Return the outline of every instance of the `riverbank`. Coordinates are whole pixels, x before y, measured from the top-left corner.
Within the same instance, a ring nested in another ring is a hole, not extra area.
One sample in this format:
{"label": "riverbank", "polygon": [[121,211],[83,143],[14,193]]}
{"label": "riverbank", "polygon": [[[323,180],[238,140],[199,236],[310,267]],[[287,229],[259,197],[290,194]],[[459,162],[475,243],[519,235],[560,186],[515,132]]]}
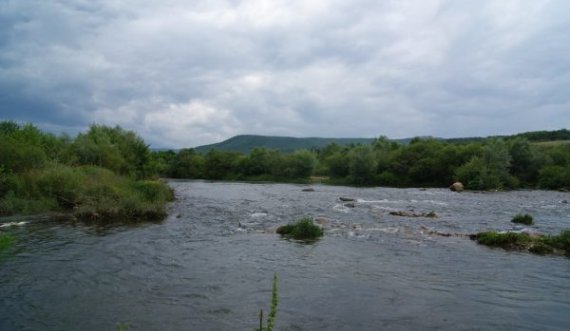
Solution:
{"label": "riverbank", "polygon": [[106,221],[121,220],[132,221],[161,219],[166,217],[166,204],[174,199],[173,190],[162,180],[137,180],[115,174],[110,170],[94,166],[80,166],[74,167],[59,165],[12,177],[12,189],[0,201],[0,215],[5,216],[17,214],[31,215],[51,212],[57,215],[66,214],[73,218],[86,221]]}

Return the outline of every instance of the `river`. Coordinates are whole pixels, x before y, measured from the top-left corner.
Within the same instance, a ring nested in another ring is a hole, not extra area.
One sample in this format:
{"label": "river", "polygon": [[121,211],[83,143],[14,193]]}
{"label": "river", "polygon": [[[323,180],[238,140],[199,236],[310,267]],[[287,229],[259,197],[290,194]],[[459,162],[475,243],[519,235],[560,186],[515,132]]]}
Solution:
{"label": "river", "polygon": [[[525,191],[490,193],[463,192],[459,194],[443,189],[358,188],[314,185],[315,192],[304,192],[305,185],[232,183],[193,181],[170,181],[178,199],[171,205],[168,218],[159,223],[96,225],[56,222],[40,218],[27,218],[17,226],[1,228],[18,238],[14,252],[0,261],[0,330],[114,330],[123,327],[133,330],[251,330],[257,326],[259,309],[269,310],[272,276],[278,274],[279,303],[275,330],[568,330],[570,326],[570,259],[562,256],[541,256],[484,247],[461,235],[486,230],[520,230],[525,227],[510,223],[511,216],[521,212],[533,214],[536,223],[529,231],[554,234],[570,227],[570,194],[561,192]],[[289,241],[273,233],[275,227],[304,216],[320,218],[324,224],[325,237],[312,244]],[[402,210],[418,213],[436,212],[438,218],[392,216],[389,212]],[[356,198],[353,208],[340,201],[340,196]],[[1,225],[15,219],[0,219]]]}

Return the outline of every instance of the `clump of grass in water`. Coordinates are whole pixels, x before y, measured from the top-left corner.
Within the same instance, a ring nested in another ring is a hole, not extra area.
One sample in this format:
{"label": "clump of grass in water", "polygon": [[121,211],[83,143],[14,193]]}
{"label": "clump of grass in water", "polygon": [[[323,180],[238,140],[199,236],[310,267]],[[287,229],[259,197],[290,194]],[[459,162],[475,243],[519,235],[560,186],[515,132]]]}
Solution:
{"label": "clump of grass in water", "polygon": [[263,325],[263,310],[260,310],[259,319],[259,329],[253,331],[272,331],[274,327],[277,310],[278,302],[278,292],[277,283],[278,281],[277,274],[274,274],[272,288],[272,297],[270,311],[267,321],[267,325],[265,328]]}
{"label": "clump of grass in water", "polygon": [[313,219],[309,217],[306,217],[299,220],[293,224],[289,224],[282,226],[277,229],[277,233],[284,236],[299,240],[311,240],[316,239],[321,236],[323,236],[323,230],[318,226],[313,223]]}
{"label": "clump of grass in water", "polygon": [[512,218],[511,222],[514,223],[528,225],[532,225],[533,223],[533,218],[531,215],[527,214],[517,214]]}
{"label": "clump of grass in water", "polygon": [[547,236],[531,236],[526,233],[517,233],[511,232],[503,233],[499,233],[492,231],[478,233],[473,238],[480,244],[493,247],[500,247],[507,250],[527,250],[532,253],[541,255],[550,254],[562,251],[567,255],[570,255],[570,230],[563,230],[559,235]]}
{"label": "clump of grass in water", "polygon": [[130,330],[130,327],[128,323],[122,322],[120,322],[116,324],[116,331],[126,331]]}

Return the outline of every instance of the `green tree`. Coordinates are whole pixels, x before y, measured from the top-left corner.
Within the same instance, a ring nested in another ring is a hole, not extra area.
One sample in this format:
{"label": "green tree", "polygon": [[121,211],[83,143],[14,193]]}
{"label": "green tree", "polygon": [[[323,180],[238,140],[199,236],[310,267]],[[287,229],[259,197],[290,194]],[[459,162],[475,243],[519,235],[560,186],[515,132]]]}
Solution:
{"label": "green tree", "polygon": [[304,149],[302,149],[294,152],[291,156],[291,174],[290,174],[292,178],[306,178],[311,176],[316,165],[317,159],[314,153]]}
{"label": "green tree", "polygon": [[171,162],[171,167],[169,172],[172,177],[177,178],[204,178],[205,174],[205,161],[203,156],[197,153],[192,149],[181,149],[175,156]]}
{"label": "green tree", "polygon": [[481,150],[481,156],[475,156],[467,163],[456,169],[455,173],[456,179],[466,184],[467,188],[478,189],[502,189],[505,187],[511,187],[516,185],[514,178],[510,175],[509,171],[511,164],[511,157],[506,143],[502,140],[491,140],[484,145]]}
{"label": "green tree", "polygon": [[148,147],[140,137],[132,131],[125,130],[118,126],[113,128],[108,126],[92,125],[89,129],[87,133],[78,135],[73,143],[73,151],[77,159],[77,164],[88,165],[96,165],[110,169],[120,174],[141,178],[148,176],[148,163],[150,160],[150,151]]}
{"label": "green tree", "polygon": [[369,146],[357,146],[350,151],[348,156],[349,158],[349,176],[352,183],[360,185],[372,183],[376,173],[376,168],[377,166],[375,157],[372,148]]}
{"label": "green tree", "polygon": [[346,178],[349,174],[349,161],[347,153],[345,152],[338,151],[327,157],[324,161],[325,164],[328,169],[328,175],[332,178]]}
{"label": "green tree", "polygon": [[224,179],[235,179],[239,174],[238,166],[242,157],[241,153],[213,150],[213,149],[208,151],[205,157],[204,168],[204,174],[207,179],[213,179],[217,180]]}
{"label": "green tree", "polygon": [[539,187],[546,189],[559,189],[563,188],[570,189],[570,168],[566,167],[558,166],[554,165],[550,165],[545,167],[540,170],[539,179]]}

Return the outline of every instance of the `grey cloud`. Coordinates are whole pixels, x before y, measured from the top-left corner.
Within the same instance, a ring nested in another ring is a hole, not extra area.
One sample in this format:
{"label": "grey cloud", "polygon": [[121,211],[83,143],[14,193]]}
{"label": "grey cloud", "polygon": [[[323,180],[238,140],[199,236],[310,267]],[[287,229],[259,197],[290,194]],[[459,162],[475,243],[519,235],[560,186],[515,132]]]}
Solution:
{"label": "grey cloud", "polygon": [[379,136],[402,137],[418,135],[453,136],[497,134],[539,129],[555,129],[570,123],[569,97],[565,90],[569,83],[570,24],[565,16],[570,10],[570,3],[563,1],[492,1],[464,2],[437,0],[413,1],[188,1],[174,0],[157,2],[123,1],[12,1],[0,3],[0,117],[40,123],[44,128],[74,132],[94,121],[136,130],[155,146],[185,147],[214,142],[239,133],[274,134],[304,136]]}

